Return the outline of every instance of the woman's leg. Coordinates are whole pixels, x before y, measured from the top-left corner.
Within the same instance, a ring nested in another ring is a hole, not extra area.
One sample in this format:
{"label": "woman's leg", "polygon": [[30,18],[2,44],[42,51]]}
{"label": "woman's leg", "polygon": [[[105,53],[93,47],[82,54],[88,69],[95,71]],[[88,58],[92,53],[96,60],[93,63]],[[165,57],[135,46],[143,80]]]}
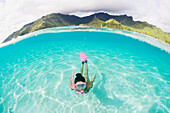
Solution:
{"label": "woman's leg", "polygon": [[84,62],[82,62],[81,69],[80,68],[80,73],[83,74],[83,70]]}
{"label": "woman's leg", "polygon": [[88,82],[90,81],[88,75],[88,70],[87,59],[85,62],[85,72],[84,73],[85,81]]}

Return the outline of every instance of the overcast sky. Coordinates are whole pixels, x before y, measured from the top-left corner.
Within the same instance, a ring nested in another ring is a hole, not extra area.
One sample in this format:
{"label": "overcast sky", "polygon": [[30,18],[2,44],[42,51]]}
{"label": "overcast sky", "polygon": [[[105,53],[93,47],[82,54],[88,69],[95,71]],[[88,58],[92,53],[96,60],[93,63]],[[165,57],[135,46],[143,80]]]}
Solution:
{"label": "overcast sky", "polygon": [[0,42],[6,38],[9,35],[15,31],[20,29],[22,26],[35,20],[45,15],[52,13],[58,13],[58,12],[66,14],[72,14],[80,16],[86,16],[91,14],[95,12],[99,12],[102,11],[107,12],[110,14],[115,14],[117,15],[122,14],[126,14],[129,16],[133,16],[134,20],[146,21],[151,24],[155,25],[163,30],[167,32],[170,32],[170,0],[0,0]]}

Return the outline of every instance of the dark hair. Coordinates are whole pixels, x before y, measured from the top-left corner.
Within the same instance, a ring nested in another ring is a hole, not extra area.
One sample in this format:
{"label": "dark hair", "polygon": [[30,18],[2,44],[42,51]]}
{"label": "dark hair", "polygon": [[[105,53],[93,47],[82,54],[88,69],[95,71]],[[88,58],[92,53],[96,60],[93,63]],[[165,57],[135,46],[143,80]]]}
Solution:
{"label": "dark hair", "polygon": [[77,73],[76,76],[74,83],[76,84],[76,83],[80,81],[85,82],[85,78],[83,77],[81,73]]}

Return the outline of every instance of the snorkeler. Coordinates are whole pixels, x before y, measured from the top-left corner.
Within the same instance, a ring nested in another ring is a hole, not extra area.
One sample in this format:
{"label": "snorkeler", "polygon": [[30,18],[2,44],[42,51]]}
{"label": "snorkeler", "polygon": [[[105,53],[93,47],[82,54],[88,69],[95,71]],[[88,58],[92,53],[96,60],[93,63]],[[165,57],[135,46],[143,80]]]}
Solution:
{"label": "snorkeler", "polygon": [[[88,68],[87,61],[87,57],[85,57],[85,53],[80,53],[80,58],[82,62],[81,69],[80,68],[80,73],[77,73],[76,76],[75,81],[74,78],[75,71],[73,72],[72,79],[70,79],[71,84],[70,86],[72,90],[74,89],[77,91],[75,92],[82,95],[84,94],[88,92],[90,92],[88,91],[92,88],[95,77],[95,73],[91,81],[90,80],[88,76]],[[82,76],[83,72],[83,68],[85,62],[85,68],[84,77]]]}

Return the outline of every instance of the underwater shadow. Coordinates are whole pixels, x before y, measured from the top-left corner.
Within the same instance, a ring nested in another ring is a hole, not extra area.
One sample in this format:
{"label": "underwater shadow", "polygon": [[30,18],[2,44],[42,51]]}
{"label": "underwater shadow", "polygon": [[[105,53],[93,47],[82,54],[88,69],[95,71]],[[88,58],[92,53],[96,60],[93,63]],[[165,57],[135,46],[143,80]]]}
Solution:
{"label": "underwater shadow", "polygon": [[123,101],[122,101],[116,97],[113,93],[112,91],[112,93],[113,99],[108,97],[107,93],[104,87],[104,86],[106,82],[106,77],[102,72],[102,77],[103,77],[102,81],[99,81],[95,86],[93,90],[93,92],[100,101],[104,107],[105,106],[112,105],[118,108],[123,105]]}

